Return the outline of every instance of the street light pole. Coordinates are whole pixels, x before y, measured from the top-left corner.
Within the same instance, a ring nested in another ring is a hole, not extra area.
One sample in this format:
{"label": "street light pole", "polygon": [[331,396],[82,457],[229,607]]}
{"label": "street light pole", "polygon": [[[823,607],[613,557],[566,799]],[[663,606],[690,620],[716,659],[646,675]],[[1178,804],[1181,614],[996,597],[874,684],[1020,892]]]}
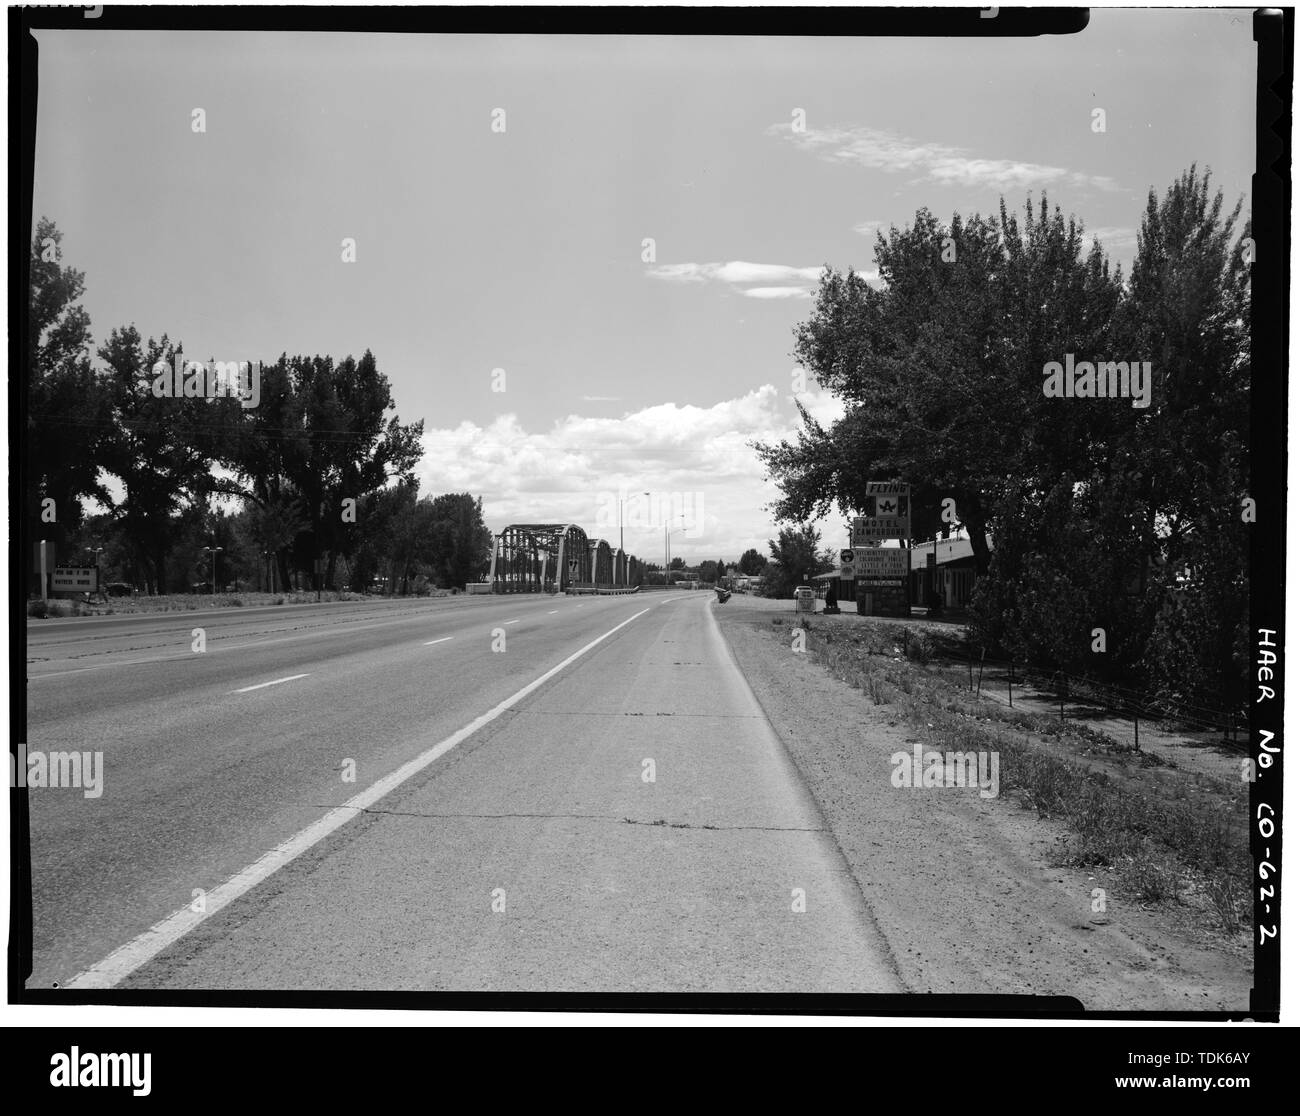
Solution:
{"label": "street light pole", "polygon": [[224,549],[223,547],[205,547],[204,550],[212,555],[212,593],[215,600],[217,583],[216,574],[216,555]]}
{"label": "street light pole", "polygon": [[101,581],[100,561],[99,556],[103,551],[104,547],[87,548],[94,556],[95,580],[96,592],[106,596],[104,588]]}

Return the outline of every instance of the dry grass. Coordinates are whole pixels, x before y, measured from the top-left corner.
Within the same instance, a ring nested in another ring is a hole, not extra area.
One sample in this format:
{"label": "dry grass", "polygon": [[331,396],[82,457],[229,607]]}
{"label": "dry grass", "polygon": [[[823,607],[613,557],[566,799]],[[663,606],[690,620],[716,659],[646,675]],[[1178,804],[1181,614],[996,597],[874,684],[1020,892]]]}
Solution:
{"label": "dry grass", "polygon": [[[269,606],[316,603],[316,591],[283,593],[245,592],[234,594],[171,594],[154,596],[116,597],[88,602],[74,599],[36,600],[27,602],[27,616],[38,618],[49,618],[197,611],[221,608]],[[350,591],[323,591],[320,598],[324,602],[379,600]],[[429,595],[448,595],[445,590]]]}
{"label": "dry grass", "polygon": [[877,705],[891,703],[929,736],[929,747],[939,750],[998,751],[1001,787],[1028,808],[1064,824],[1070,835],[1060,859],[1064,866],[1113,869],[1121,890],[1143,903],[1185,903],[1198,911],[1206,928],[1230,934],[1241,933],[1249,916],[1250,880],[1247,815],[1247,786],[1178,771],[1153,770],[1145,754],[1085,725],[982,700],[967,689],[967,666],[938,658],[935,641],[925,633],[868,621],[850,632],[819,626],[808,633],[808,651],[837,677],[861,689]]}

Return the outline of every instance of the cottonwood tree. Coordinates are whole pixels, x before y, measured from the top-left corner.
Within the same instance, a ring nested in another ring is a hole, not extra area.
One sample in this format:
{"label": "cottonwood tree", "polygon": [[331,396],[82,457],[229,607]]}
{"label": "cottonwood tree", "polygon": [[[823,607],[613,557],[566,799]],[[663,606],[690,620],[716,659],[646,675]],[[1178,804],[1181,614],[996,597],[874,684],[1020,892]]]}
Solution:
{"label": "cottonwood tree", "polygon": [[[25,363],[26,420],[22,458],[23,518],[26,538],[53,540],[57,551],[74,535],[83,517],[82,498],[93,498],[107,507],[110,501],[100,475],[99,459],[104,439],[111,431],[107,394],[101,379],[92,368],[90,318],[78,301],[86,289],[84,273],[62,263],[62,232],[44,216],[38,223],[29,254],[29,286],[24,353]],[[43,513],[45,499],[52,500],[53,521]]]}
{"label": "cottonwood tree", "polygon": [[825,556],[818,552],[820,534],[813,525],[807,524],[800,527],[788,527],[780,529],[777,539],[768,541],[771,560],[764,569],[760,592],[763,596],[771,598],[790,598],[797,586],[804,583],[805,579],[828,571],[831,567]]}
{"label": "cottonwood tree", "polygon": [[[243,414],[224,450],[224,462],[236,474],[237,482],[221,484],[221,490],[241,495],[268,511],[291,508],[303,525],[290,544],[275,547],[282,581],[288,583],[290,563],[333,583],[337,557],[354,555],[365,534],[358,515],[355,523],[344,500],[354,500],[358,514],[365,500],[392,481],[409,482],[421,454],[422,420],[403,425],[396,415],[388,378],[379,372],[373,355],[368,349],[360,360],[282,355],[275,363],[262,366],[261,403]],[[317,561],[328,553],[328,561],[322,575],[316,575]]]}
{"label": "cottonwood tree", "polygon": [[462,587],[469,582],[478,580],[487,569],[490,560],[493,538],[483,519],[481,497],[477,498],[468,493],[442,494],[431,501],[432,536],[429,542],[429,563],[442,588]]}
{"label": "cottonwood tree", "polygon": [[1152,408],[1124,446],[1141,480],[1148,576],[1144,601],[1154,620],[1145,662],[1156,685],[1171,705],[1209,703],[1236,709],[1242,700],[1249,653],[1248,526],[1242,521],[1240,501],[1250,488],[1249,443],[1251,297],[1245,240],[1251,233],[1249,221],[1238,229],[1241,201],[1225,214],[1222,190],[1211,192],[1208,172],[1198,175],[1194,165],[1160,197],[1151,190],[1140,229],[1123,328],[1126,344],[1151,358],[1156,374]]}
{"label": "cottonwood tree", "polygon": [[[800,521],[839,505],[847,515],[859,509],[867,480],[903,479],[912,483],[914,540],[929,538],[941,500],[949,497],[971,538],[978,578],[972,603],[975,633],[986,643],[1061,670],[1151,686],[1170,708],[1195,701],[1234,704],[1239,698],[1246,651],[1246,536],[1239,503],[1248,488],[1249,278],[1238,208],[1224,214],[1221,196],[1193,166],[1162,197],[1150,192],[1128,283],[1079,222],[1042,202],[1014,217],[1003,204],[996,220],[956,217],[945,227],[922,209],[912,225],[877,235],[878,290],[851,271],[824,273],[812,316],[796,330],[796,357],[846,405],[843,418],[823,428],[801,408],[803,428],[792,441],[756,448],[782,493],[773,508],[779,520]],[[1130,398],[1048,398],[1043,389],[1046,364],[1074,360],[1151,363],[1151,405],[1134,407]],[[1092,632],[1105,629],[1105,654],[1094,652]]]}
{"label": "cottonwood tree", "polygon": [[[136,552],[150,593],[168,593],[173,580],[169,564],[181,520],[189,525],[205,516],[208,499],[216,489],[210,465],[214,427],[212,405],[207,399],[153,395],[151,380],[156,365],[172,368],[184,353],[166,337],[144,341],[134,325],[114,329],[97,353],[107,366],[104,378],[110,400],[111,430],[99,449],[103,470],[120,481],[124,496],[111,510]],[[182,568],[190,565],[191,554],[181,558]]]}
{"label": "cottonwood tree", "polygon": [[795,358],[846,405],[845,417],[824,428],[800,405],[803,428],[793,441],[755,448],[782,492],[774,507],[778,520],[800,521],[825,515],[833,502],[846,514],[862,511],[867,481],[899,479],[912,483],[912,538],[925,540],[941,527],[942,501],[950,498],[970,536],[978,575],[988,571],[989,553],[985,539],[1009,497],[1022,498],[1026,473],[1040,479],[1044,467],[1032,438],[1033,416],[1043,415],[1042,365],[1065,344],[1086,352],[1105,331],[1120,289],[1098,249],[1083,256],[1081,227],[1048,208],[1043,197],[1037,218],[1027,203],[1023,226],[1003,207],[998,218],[955,216],[947,227],[922,208],[911,225],[877,233],[876,254],[881,286],[876,289],[854,271],[824,271],[811,318],[796,328]]}

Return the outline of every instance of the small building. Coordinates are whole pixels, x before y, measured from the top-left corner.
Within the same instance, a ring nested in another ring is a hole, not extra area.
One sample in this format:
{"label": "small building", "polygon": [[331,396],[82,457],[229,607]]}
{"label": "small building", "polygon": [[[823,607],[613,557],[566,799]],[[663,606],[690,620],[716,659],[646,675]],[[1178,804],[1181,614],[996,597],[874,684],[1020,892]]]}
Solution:
{"label": "small building", "polygon": [[[911,551],[911,577],[910,596],[912,605],[928,607],[928,597],[931,584],[938,591],[944,609],[960,609],[968,607],[975,580],[975,562],[971,540],[959,537],[915,545]],[[992,536],[985,536],[991,551],[992,547]]]}

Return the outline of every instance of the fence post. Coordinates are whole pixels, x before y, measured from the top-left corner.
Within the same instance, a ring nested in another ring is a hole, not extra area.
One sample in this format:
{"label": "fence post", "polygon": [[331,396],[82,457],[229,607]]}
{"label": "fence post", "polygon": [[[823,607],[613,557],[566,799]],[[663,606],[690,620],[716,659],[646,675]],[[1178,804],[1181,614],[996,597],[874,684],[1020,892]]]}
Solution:
{"label": "fence post", "polygon": [[981,650],[981,655],[979,677],[976,689],[976,696],[978,696],[982,687],[982,679],[984,660],[986,648],[982,647]]}
{"label": "fence post", "polygon": [[1013,663],[1009,663],[1008,667],[1007,678],[1008,698],[1009,708],[1013,707],[1012,686]]}
{"label": "fence post", "polygon": [[1134,745],[1135,751],[1140,751],[1138,720],[1138,716],[1135,712],[1134,719]]}

